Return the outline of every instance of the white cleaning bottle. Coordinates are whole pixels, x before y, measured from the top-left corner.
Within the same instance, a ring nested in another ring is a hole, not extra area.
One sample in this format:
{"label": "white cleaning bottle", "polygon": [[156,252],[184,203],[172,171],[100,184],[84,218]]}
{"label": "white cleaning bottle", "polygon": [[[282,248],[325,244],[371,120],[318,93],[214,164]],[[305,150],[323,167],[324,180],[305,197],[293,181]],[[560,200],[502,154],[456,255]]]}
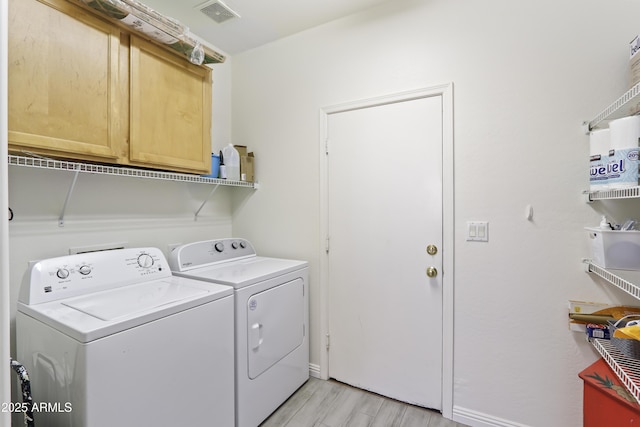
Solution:
{"label": "white cleaning bottle", "polygon": [[600,229],[603,230],[611,230],[611,227],[608,221],[607,220],[606,216],[602,216],[602,218],[600,224]]}
{"label": "white cleaning bottle", "polygon": [[238,151],[234,148],[231,143],[224,147],[223,150],[224,163],[226,168],[227,179],[232,180],[240,180],[240,160]]}

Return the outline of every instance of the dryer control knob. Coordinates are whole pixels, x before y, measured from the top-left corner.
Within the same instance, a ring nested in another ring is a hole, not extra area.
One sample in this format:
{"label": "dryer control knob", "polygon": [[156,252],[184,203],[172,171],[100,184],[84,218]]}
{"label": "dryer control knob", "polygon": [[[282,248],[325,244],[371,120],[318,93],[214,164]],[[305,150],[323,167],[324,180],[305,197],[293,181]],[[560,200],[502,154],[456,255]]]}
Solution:
{"label": "dryer control knob", "polygon": [[87,275],[90,274],[92,270],[90,266],[88,265],[83,265],[79,268],[79,272],[83,275]]}
{"label": "dryer control knob", "polygon": [[69,274],[70,274],[68,270],[64,268],[59,268],[56,273],[56,276],[61,279],[65,279],[68,278]]}
{"label": "dryer control knob", "polygon": [[153,259],[150,255],[146,254],[140,254],[137,260],[139,266],[145,268],[149,268],[154,265],[154,261]]}
{"label": "dryer control knob", "polygon": [[238,249],[239,245],[239,243],[237,242],[233,242],[231,246],[232,246],[233,249]]}
{"label": "dryer control knob", "polygon": [[246,243],[244,241],[240,241],[240,243],[239,244],[242,249],[246,248]]}
{"label": "dryer control knob", "polygon": [[222,252],[224,251],[224,244],[221,242],[216,242],[214,246],[216,251],[221,253]]}

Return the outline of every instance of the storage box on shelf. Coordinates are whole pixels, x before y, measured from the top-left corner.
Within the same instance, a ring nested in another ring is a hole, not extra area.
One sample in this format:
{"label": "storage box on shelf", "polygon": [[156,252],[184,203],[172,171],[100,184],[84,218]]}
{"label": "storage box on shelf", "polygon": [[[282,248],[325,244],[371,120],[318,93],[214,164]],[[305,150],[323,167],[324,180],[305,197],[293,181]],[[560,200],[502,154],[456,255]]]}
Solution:
{"label": "storage box on shelf", "polygon": [[591,249],[591,253],[593,262],[598,265],[605,268],[636,270],[640,270],[640,231],[634,230],[623,231],[621,230],[602,230],[598,228],[587,227]]}

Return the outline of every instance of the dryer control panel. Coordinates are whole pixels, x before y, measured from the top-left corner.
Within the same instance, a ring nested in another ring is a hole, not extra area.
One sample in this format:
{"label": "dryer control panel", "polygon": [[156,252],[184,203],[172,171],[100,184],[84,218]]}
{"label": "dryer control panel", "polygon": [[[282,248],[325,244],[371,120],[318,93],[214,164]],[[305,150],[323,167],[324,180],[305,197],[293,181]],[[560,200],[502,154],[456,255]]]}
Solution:
{"label": "dryer control panel", "polygon": [[158,248],[127,248],[114,250],[78,254],[42,260],[31,264],[24,276],[19,297],[20,302],[30,305],[71,297],[172,276],[164,254]]}
{"label": "dryer control panel", "polygon": [[169,264],[172,271],[186,271],[195,268],[217,264],[223,262],[232,261],[256,256],[254,248],[247,240],[238,238],[221,239],[195,242],[183,245],[176,248],[169,254]]}

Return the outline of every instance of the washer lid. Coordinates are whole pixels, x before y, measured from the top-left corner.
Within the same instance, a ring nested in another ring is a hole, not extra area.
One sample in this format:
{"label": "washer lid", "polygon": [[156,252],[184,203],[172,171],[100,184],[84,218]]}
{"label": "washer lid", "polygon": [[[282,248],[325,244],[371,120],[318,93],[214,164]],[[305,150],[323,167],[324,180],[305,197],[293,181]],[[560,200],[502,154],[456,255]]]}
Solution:
{"label": "washer lid", "polygon": [[116,289],[112,291],[94,295],[88,295],[61,302],[61,304],[89,315],[105,321],[110,321],[134,315],[185,299],[198,297],[208,294],[207,290],[195,288],[162,280],[147,285],[129,286]]}
{"label": "washer lid", "polygon": [[39,320],[82,343],[86,343],[113,334],[165,317],[175,314],[224,297],[232,297],[233,289],[227,286],[206,283],[184,278],[170,277],[165,279],[127,286],[86,295],[35,305],[18,304],[18,311]]}
{"label": "washer lid", "polygon": [[270,279],[307,267],[308,263],[304,261],[275,258],[261,257],[260,256],[222,263],[212,266],[197,268],[187,271],[172,273],[175,275],[231,286],[237,289]]}

